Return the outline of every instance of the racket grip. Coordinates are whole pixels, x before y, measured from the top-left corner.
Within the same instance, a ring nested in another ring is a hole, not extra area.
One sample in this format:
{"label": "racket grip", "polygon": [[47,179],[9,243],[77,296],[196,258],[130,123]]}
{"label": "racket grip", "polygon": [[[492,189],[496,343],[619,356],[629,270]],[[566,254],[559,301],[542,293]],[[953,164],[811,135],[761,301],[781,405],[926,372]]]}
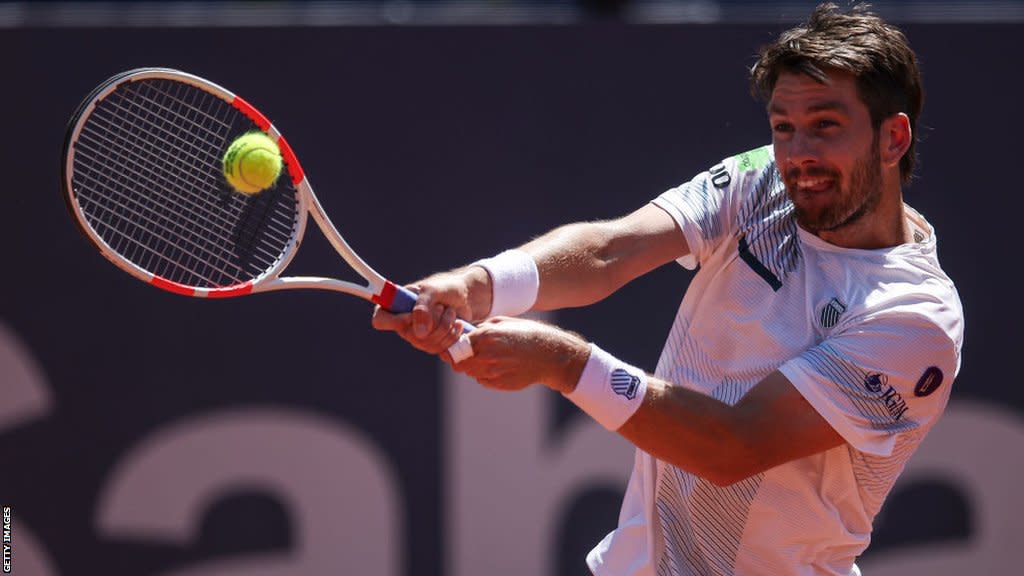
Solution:
{"label": "racket grip", "polygon": [[[460,320],[463,326],[463,332],[458,339],[448,350],[454,363],[458,363],[474,355],[471,343],[469,342],[468,333],[476,328],[473,325],[465,321]],[[395,285],[395,292],[391,304],[387,307],[390,312],[401,313],[406,313],[411,312],[417,300],[417,295],[413,292],[401,286]]]}
{"label": "racket grip", "polygon": [[399,313],[406,313],[411,312],[417,300],[417,294],[401,286],[392,284],[395,290],[390,305],[382,306],[390,312]]}

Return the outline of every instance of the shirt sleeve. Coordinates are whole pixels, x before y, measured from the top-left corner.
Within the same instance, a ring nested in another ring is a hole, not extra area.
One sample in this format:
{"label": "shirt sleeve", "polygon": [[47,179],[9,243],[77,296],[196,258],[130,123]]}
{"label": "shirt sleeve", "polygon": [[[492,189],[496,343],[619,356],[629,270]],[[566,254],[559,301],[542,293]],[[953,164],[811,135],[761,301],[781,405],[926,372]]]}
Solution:
{"label": "shirt sleeve", "polygon": [[852,447],[860,451],[881,456],[891,455],[898,434],[921,428],[928,429],[945,409],[959,365],[959,348],[942,328],[925,316],[890,313],[873,318],[826,340],[781,366],[780,370],[808,401]]}
{"label": "shirt sleeve", "polygon": [[681,265],[692,270],[718,247],[722,240],[732,235],[737,221],[736,215],[743,200],[749,196],[753,187],[764,171],[773,169],[771,146],[765,146],[726,159],[680,186],[667,190],[651,202],[671,215],[682,231],[691,252],[677,260]]}

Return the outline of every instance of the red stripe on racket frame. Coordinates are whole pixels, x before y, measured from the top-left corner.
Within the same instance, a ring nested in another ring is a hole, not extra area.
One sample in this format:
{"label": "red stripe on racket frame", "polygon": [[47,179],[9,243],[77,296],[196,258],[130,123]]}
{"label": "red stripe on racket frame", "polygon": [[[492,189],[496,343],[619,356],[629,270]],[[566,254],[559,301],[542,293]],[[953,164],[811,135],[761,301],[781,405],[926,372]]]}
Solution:
{"label": "red stripe on racket frame", "polygon": [[207,294],[206,298],[225,298],[245,295],[251,293],[253,288],[253,281],[249,281],[245,283],[234,287],[211,289]]}
{"label": "red stripe on racket frame", "polygon": [[174,293],[189,296],[195,296],[195,289],[192,287],[183,285],[157,276],[153,276],[150,282],[153,285],[164,290]]}
{"label": "red stripe on racket frame", "polygon": [[[185,285],[162,278],[158,276],[153,276],[149,283],[164,290],[174,293],[187,296],[196,296],[197,290],[193,287]],[[243,284],[231,287],[210,289],[205,295],[209,298],[223,298],[239,296],[251,293],[253,286],[252,280]]]}
{"label": "red stripe on racket frame", "polygon": [[397,291],[396,287],[391,281],[385,281],[385,283],[381,290],[381,294],[372,296],[372,301],[385,309],[390,309],[393,303],[395,295]]}
{"label": "red stripe on racket frame", "polygon": [[[304,172],[299,163],[295,154],[290,145],[283,136],[279,136],[277,142],[284,160],[287,166],[290,177],[292,178],[293,184],[297,185],[304,179]],[[241,97],[235,96],[232,105],[257,124],[259,128],[265,132],[269,132],[271,125],[269,119]]]}
{"label": "red stripe on racket frame", "polygon": [[297,185],[304,179],[304,173],[298,161],[296,156],[291,147],[283,136],[280,136],[277,143],[294,184]]}
{"label": "red stripe on racket frame", "polygon": [[269,130],[271,124],[268,118],[266,117],[253,106],[239,96],[235,96],[231,104],[239,110],[251,120],[255,123],[265,132]]}

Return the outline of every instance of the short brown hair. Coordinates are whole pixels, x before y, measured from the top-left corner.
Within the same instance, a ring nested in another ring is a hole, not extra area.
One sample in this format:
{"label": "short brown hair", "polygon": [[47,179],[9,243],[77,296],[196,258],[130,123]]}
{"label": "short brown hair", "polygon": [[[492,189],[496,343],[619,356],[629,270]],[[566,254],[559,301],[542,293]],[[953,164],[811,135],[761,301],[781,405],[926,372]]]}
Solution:
{"label": "short brown hair", "polygon": [[825,3],[816,8],[805,23],[782,33],[775,42],[760,48],[758,60],[751,70],[751,91],[755,97],[769,101],[781,71],[803,73],[822,83],[827,81],[827,70],[839,70],[854,74],[860,98],[868,108],[874,129],[878,130],[883,120],[899,112],[907,113],[913,137],[909,148],[900,161],[901,181],[907,184],[911,179],[916,161],[917,122],[924,98],[917,58],[903,33],[874,14],[866,4],[856,4],[845,14],[834,3]]}

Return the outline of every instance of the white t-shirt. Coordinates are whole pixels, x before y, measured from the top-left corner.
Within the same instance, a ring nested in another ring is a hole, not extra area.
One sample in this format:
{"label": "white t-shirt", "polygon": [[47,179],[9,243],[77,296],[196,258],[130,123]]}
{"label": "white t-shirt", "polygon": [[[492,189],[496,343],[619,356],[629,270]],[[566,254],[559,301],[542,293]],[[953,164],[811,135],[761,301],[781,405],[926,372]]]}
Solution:
{"label": "white t-shirt", "polygon": [[935,233],[925,219],[908,207],[907,212],[915,233],[915,243],[877,250],[846,249],[831,245],[798,227],[769,145],[731,158],[652,201],[676,219],[692,252],[679,263],[697,271],[684,297],[656,369],[657,377],[733,404],[769,373],[779,369],[846,441],[844,445],[775,467],[724,488],[638,451],[616,528],[587,555],[591,570],[599,576],[704,575],[857,575],[855,560],[869,544],[872,521],[908,459],[944,409],[960,365],[963,319],[958,293],[937,262]]}

